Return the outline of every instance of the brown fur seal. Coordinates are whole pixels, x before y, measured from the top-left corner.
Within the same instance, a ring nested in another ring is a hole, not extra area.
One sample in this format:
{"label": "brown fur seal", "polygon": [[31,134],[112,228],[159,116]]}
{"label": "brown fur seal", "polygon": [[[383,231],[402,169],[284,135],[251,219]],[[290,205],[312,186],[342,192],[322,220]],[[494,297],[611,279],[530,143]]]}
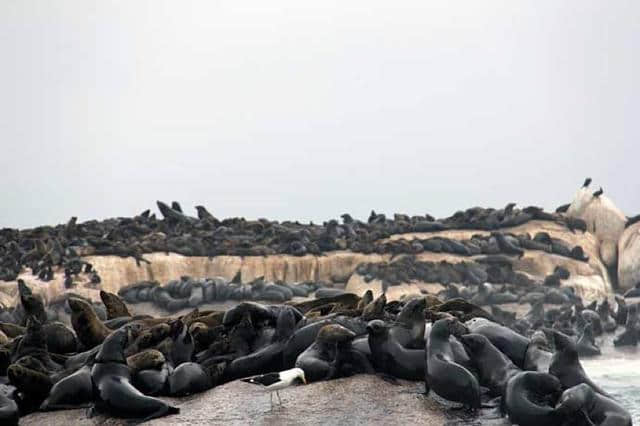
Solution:
{"label": "brown fur seal", "polygon": [[377,319],[382,319],[384,312],[384,308],[387,302],[386,296],[387,295],[383,294],[364,307],[363,311],[361,316],[364,321],[369,321]]}
{"label": "brown fur seal", "polygon": [[131,316],[126,305],[121,298],[114,294],[101,290],[100,293],[100,297],[102,301],[105,306],[107,313],[107,318],[108,320],[121,317],[131,317]]}
{"label": "brown fur seal", "polygon": [[22,326],[16,324],[10,323],[0,323],[0,329],[8,338],[12,339],[22,335],[26,333],[26,328]]}
{"label": "brown fur seal", "polygon": [[88,349],[95,347],[102,343],[111,332],[99,319],[93,307],[88,303],[82,300],[74,298],[69,298],[68,303],[72,311],[71,318],[71,322],[74,330],[80,342]]}
{"label": "brown fur seal", "polygon": [[145,369],[158,369],[166,362],[165,356],[159,351],[155,349],[148,349],[127,357],[126,362],[130,369],[132,374]]}

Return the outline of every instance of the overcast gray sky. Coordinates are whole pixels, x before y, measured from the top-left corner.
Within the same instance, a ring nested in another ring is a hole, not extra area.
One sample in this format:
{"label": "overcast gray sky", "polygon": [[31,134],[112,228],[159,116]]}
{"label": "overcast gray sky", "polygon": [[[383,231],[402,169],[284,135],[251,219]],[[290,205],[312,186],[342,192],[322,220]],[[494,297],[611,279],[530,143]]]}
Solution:
{"label": "overcast gray sky", "polygon": [[512,1],[263,1],[173,1],[3,0],[0,5],[0,226],[23,227],[63,222],[75,214],[80,220],[133,215],[154,206],[156,199],[181,201],[184,209],[203,203],[217,217],[239,216],[320,221],[347,212],[366,218],[370,210],[443,216],[471,206],[501,206],[510,201],[553,208],[568,201],[587,174],[629,215],[640,213],[640,1]]}

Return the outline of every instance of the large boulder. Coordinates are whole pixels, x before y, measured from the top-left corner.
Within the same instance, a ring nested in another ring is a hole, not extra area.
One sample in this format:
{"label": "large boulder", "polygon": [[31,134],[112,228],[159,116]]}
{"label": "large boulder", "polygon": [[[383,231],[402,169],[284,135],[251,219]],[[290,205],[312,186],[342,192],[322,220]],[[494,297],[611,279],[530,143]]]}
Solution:
{"label": "large boulder", "polygon": [[618,251],[619,255],[618,264],[618,282],[620,290],[626,290],[635,286],[640,280],[640,221],[625,229],[618,242]]}
{"label": "large boulder", "polygon": [[593,190],[588,188],[583,187],[578,190],[573,200],[566,213],[567,216],[581,219],[585,221],[587,226],[588,231],[596,236],[599,242],[599,255],[603,262],[609,267],[615,267],[617,261],[618,249],[618,240],[624,231],[627,218],[619,208],[604,194],[597,197],[593,195]]}

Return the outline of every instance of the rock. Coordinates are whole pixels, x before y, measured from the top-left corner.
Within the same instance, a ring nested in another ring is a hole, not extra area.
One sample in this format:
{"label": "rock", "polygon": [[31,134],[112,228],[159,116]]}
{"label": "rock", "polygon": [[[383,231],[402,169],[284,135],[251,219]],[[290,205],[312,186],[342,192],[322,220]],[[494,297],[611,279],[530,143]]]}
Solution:
{"label": "rock", "polygon": [[610,267],[615,266],[617,259],[617,243],[624,230],[627,219],[623,213],[605,194],[598,197],[593,197],[593,191],[587,188],[581,188],[577,192],[569,208],[567,209],[566,216],[570,217],[579,218],[586,222],[588,231],[596,236],[600,243],[600,257],[605,264]]}
{"label": "rock", "polygon": [[618,251],[619,255],[618,262],[618,284],[620,289],[624,291],[634,287],[640,280],[640,221],[625,229],[618,242]]}
{"label": "rock", "polygon": [[[398,385],[392,385],[373,375],[359,375],[348,378],[319,382],[280,391],[284,408],[270,411],[269,393],[256,393],[254,385],[236,381],[215,388],[204,393],[185,398],[160,398],[180,407],[180,414],[156,419],[144,424],[173,426],[179,424],[285,424],[308,425],[343,424],[379,424],[380,419],[391,418],[398,424],[444,424],[448,419],[439,403],[430,398],[426,398],[416,395],[416,383],[398,380]],[[19,419],[22,426],[55,424],[93,425],[97,423],[116,426],[126,425],[126,420],[98,416],[92,419],[86,418],[86,409],[44,413],[35,413]]]}

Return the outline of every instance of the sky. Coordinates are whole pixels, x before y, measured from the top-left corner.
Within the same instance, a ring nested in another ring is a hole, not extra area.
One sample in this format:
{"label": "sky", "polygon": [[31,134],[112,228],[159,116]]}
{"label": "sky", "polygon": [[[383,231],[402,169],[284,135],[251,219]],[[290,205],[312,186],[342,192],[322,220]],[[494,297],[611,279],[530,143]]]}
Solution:
{"label": "sky", "polygon": [[640,54],[640,2],[632,0],[431,1],[321,0],[176,1],[2,0],[0,12],[0,227],[28,227],[66,222],[73,215],[81,221],[136,214],[155,205],[155,200],[179,200],[186,212],[195,215],[194,205],[203,204],[217,217],[292,219],[320,222],[347,213],[366,219],[371,209],[386,213],[431,214],[439,218],[471,206],[502,207],[510,201],[552,209],[569,201],[587,175],[629,216],[640,213]]}

